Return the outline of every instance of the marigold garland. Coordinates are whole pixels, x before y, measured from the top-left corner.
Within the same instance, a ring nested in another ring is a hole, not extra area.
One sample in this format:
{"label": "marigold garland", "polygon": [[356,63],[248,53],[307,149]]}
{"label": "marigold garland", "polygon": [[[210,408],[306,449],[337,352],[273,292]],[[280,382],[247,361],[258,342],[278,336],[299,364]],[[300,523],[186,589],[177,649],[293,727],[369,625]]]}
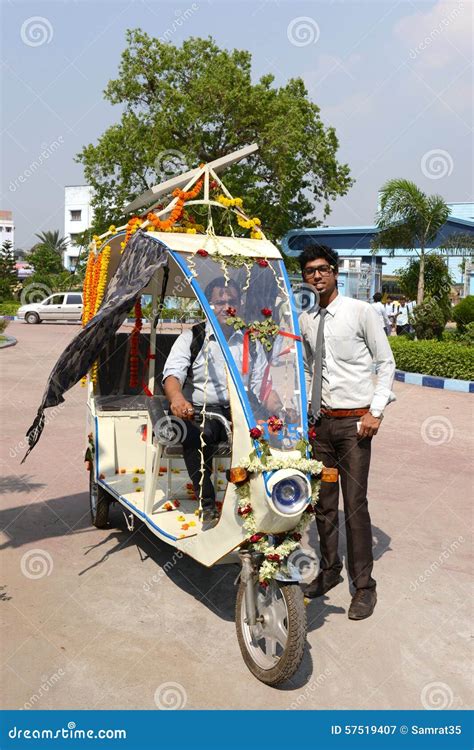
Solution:
{"label": "marigold garland", "polygon": [[135,319],[134,327],[131,333],[130,350],[130,371],[129,384],[131,388],[136,388],[138,385],[138,374],[139,352],[139,342],[140,332],[142,328],[142,313],[141,302],[139,298],[136,302],[134,307]]}
{"label": "marigold garland", "polygon": [[[110,245],[106,245],[97,255],[91,250],[88,257],[83,289],[83,306],[82,325],[85,326],[96,314],[103,300],[107,281],[107,277],[111,251]],[[96,385],[98,370],[97,361],[92,366],[90,371],[91,381]],[[85,384],[85,377],[81,382]]]}
{"label": "marigold garland", "polygon": [[[260,230],[258,229],[261,225],[261,221],[257,216],[251,219],[247,219],[239,213],[237,215],[237,223],[243,228],[251,230],[251,239],[263,239],[263,236]],[[231,198],[221,194],[216,197],[216,201],[227,208],[236,207],[243,210],[243,201],[241,197]]]}
{"label": "marigold garland", "polygon": [[198,195],[202,188],[204,179],[202,177],[191,190],[185,191],[178,189],[174,190],[172,196],[178,199],[177,200],[176,204],[172,210],[168,219],[164,220],[161,220],[158,215],[151,212],[147,214],[147,219],[156,231],[169,231],[177,221],[181,218],[186,201],[193,199]]}

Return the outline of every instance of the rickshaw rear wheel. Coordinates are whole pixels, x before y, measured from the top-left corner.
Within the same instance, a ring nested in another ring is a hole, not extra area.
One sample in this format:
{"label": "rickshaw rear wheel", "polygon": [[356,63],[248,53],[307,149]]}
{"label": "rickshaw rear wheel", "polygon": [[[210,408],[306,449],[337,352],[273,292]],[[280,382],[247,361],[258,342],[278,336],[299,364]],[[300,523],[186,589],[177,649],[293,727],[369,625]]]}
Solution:
{"label": "rickshaw rear wheel", "polygon": [[249,669],[255,677],[266,684],[275,686],[292,677],[300,666],[306,645],[307,623],[303,593],[298,585],[280,583],[273,580],[265,590],[257,581],[255,594],[258,624],[251,626],[246,621],[245,586],[242,582],[238,590],[236,605],[236,625],[238,641],[244,661]]}
{"label": "rickshaw rear wheel", "polygon": [[90,507],[90,512],[92,524],[98,528],[106,528],[108,524],[109,512],[111,498],[108,494],[95,480],[93,466],[91,466],[90,473],[89,495]]}

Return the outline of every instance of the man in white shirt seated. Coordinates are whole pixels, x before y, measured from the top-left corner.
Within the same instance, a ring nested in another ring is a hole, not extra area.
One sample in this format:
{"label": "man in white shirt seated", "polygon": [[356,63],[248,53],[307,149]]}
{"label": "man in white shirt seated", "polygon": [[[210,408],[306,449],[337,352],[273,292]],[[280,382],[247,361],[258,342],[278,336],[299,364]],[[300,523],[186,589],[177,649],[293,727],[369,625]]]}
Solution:
{"label": "man in white shirt seated", "polygon": [[[166,361],[163,373],[163,386],[172,414],[186,422],[186,433],[182,443],[184,461],[196,494],[201,500],[203,531],[211,528],[217,524],[219,518],[215,503],[215,489],[212,483],[212,460],[217,443],[226,441],[227,437],[224,424],[217,419],[206,417],[203,428],[194,421],[195,415],[205,403],[206,411],[222,414],[229,422],[231,418],[227,385],[227,374],[224,357],[210,325],[206,323],[201,329],[204,333],[198,352],[193,351],[193,330],[185,330],[175,342]],[[226,322],[229,317],[238,315],[241,307],[241,294],[239,286],[231,279],[226,282],[225,277],[217,277],[210,282],[205,290],[205,294],[212,307],[225,337],[238,370],[242,373],[243,331],[236,331]],[[250,346],[250,365],[248,375],[242,375],[249,399],[261,402],[260,393],[265,371],[267,367],[267,359],[261,345],[257,343]],[[272,391],[267,398],[265,406],[273,413],[278,413],[283,408],[276,393]],[[200,443],[201,429],[205,443],[203,477],[201,477],[201,463]]]}
{"label": "man in white shirt seated", "polygon": [[390,335],[391,330],[391,326],[385,307],[382,302],[382,295],[379,291],[373,295],[373,302],[372,307],[377,313],[380,319],[380,322],[387,336]]}
{"label": "man in white shirt seated", "polygon": [[[304,283],[313,285],[319,296],[319,307],[315,311],[301,313],[300,325],[304,346],[304,359],[310,409],[314,421],[313,442],[314,456],[327,467],[338,467],[344,503],[348,569],[355,591],[348,613],[350,619],[358,620],[371,616],[376,603],[376,583],[372,575],[373,564],[371,520],[368,509],[367,490],[372,437],[376,435],[382,421],[384,408],[394,397],[391,390],[395,369],[393,355],[377,314],[368,303],[342,296],[337,289],[338,253],[323,245],[309,245],[301,255],[300,261]],[[341,576],[342,564],[338,552],[338,511],[339,483],[322,483],[316,510],[316,518],[321,550],[321,571],[315,580],[304,588],[304,594],[310,598],[322,596],[343,580]],[[375,385],[372,376],[373,362],[376,374]]]}

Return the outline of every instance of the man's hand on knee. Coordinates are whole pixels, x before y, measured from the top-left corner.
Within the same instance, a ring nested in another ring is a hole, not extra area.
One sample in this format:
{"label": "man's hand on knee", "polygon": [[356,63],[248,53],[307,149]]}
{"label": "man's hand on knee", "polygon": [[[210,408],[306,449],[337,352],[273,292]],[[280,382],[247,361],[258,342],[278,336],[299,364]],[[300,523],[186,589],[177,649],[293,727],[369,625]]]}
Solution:
{"label": "man's hand on knee", "polygon": [[194,416],[194,408],[192,404],[186,400],[182,394],[175,394],[170,403],[170,409],[173,415],[181,419],[186,420],[191,420]]}

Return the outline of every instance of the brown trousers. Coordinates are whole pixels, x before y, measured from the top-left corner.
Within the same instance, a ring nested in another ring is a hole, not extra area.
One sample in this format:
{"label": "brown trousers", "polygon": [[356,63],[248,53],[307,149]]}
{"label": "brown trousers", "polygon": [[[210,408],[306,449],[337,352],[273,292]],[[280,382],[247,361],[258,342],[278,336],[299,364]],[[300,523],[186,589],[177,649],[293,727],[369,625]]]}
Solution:
{"label": "brown trousers", "polygon": [[[347,560],[349,574],[355,589],[374,588],[377,584],[371,576],[373,565],[371,520],[368,509],[367,490],[371,451],[371,438],[357,438],[357,423],[359,417],[330,418],[323,415],[315,424],[316,436],[313,446],[313,456],[327,467],[338,467],[344,503],[345,522],[347,545]],[[338,552],[338,516],[339,482],[333,483],[322,482],[321,486],[319,500],[316,506],[316,519],[320,542],[321,558],[321,570],[341,571],[342,565]]]}

